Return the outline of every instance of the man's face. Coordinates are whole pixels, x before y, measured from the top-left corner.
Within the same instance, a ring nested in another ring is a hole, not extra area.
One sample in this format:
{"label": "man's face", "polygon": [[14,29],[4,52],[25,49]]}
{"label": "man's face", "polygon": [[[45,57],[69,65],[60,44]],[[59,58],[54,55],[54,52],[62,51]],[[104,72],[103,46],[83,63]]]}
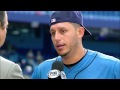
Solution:
{"label": "man's face", "polygon": [[0,28],[0,47],[4,44],[6,37],[7,30],[6,30],[8,26],[8,17],[6,12],[5,16],[4,21],[5,19],[5,23],[3,27],[1,25]]}
{"label": "man's face", "polygon": [[50,27],[51,38],[53,43],[56,50],[59,55],[64,56],[68,54],[72,51],[74,51],[75,47],[77,47],[79,39],[78,41],[78,37],[77,30],[75,30],[75,29],[71,23],[67,22],[62,22],[60,23],[55,24]]}

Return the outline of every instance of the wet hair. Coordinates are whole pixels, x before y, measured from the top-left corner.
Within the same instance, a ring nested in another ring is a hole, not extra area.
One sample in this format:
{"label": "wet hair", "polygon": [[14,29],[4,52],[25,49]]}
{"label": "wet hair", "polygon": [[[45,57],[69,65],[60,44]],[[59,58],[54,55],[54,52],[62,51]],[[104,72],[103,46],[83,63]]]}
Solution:
{"label": "wet hair", "polygon": [[0,27],[4,27],[5,21],[5,11],[0,11]]}

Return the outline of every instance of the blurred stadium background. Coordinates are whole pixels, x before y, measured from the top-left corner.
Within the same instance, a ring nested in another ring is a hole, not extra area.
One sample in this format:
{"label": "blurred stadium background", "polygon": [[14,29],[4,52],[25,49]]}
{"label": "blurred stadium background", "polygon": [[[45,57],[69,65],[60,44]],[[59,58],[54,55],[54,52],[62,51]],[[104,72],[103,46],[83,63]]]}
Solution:
{"label": "blurred stadium background", "polygon": [[[38,64],[47,59],[52,58],[57,56],[57,54],[54,48],[52,43],[51,38],[49,31],[49,15],[50,15],[52,11],[8,11],[9,26],[7,32],[7,37],[5,43],[1,48],[0,51],[0,55],[6,58],[19,64],[21,67],[23,71],[23,73],[26,78],[30,78],[31,75],[34,69]],[[115,57],[120,59],[120,11],[82,11],[83,15],[84,22],[84,26],[94,35],[92,36],[83,38],[83,43],[86,48],[98,51],[106,54],[111,55]]]}

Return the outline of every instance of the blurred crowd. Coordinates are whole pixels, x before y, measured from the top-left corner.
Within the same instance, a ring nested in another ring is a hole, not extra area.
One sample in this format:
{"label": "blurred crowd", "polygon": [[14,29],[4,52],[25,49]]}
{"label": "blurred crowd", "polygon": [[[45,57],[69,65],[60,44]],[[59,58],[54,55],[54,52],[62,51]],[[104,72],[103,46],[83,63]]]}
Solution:
{"label": "blurred crowd", "polygon": [[32,49],[28,49],[26,53],[24,54],[20,53],[17,49],[16,51],[16,47],[15,49],[12,45],[10,45],[6,48],[8,49],[0,49],[0,56],[2,56],[14,62],[19,64],[21,66],[23,73],[24,77],[27,79],[29,79],[31,76],[33,72],[33,71],[37,65],[41,63],[44,59],[42,55],[40,50],[38,50],[35,52],[34,53]]}

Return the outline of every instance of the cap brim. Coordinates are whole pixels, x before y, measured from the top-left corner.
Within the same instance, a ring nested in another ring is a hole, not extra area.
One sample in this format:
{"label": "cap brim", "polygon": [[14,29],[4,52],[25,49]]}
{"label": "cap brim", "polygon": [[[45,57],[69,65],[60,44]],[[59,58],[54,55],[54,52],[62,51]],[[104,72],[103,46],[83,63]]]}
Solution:
{"label": "cap brim", "polygon": [[85,30],[84,36],[91,35],[92,35],[90,31],[85,28],[82,24],[82,28],[83,26]]}

